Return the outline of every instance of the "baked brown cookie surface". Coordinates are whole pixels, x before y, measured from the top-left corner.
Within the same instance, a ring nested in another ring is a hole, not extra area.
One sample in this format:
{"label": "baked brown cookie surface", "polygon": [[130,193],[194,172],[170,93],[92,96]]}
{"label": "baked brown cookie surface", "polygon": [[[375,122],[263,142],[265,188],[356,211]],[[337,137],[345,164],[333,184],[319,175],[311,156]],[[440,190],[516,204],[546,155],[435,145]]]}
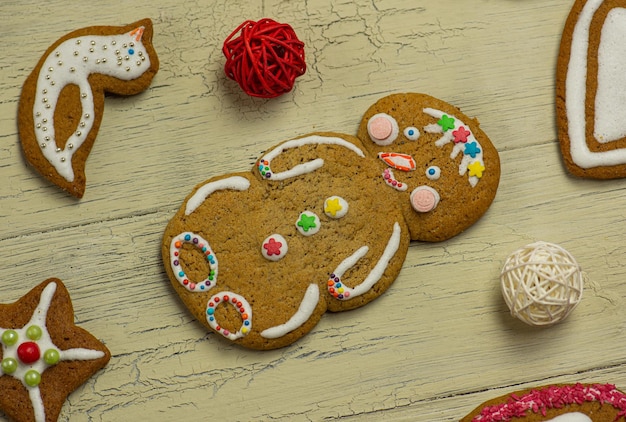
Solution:
{"label": "baked brown cookie surface", "polygon": [[[210,329],[243,346],[258,349],[272,349],[293,343],[312,329],[326,311],[341,311],[363,306],[382,294],[396,278],[401,268],[411,240],[445,240],[465,229],[486,211],[497,189],[499,170],[498,156],[487,137],[477,129],[477,125],[451,106],[427,96],[405,94],[411,104],[403,113],[420,113],[411,121],[416,131],[427,131],[418,139],[397,139],[390,154],[381,155],[371,140],[338,133],[315,133],[283,142],[271,148],[258,160],[251,173],[238,173],[214,177],[195,187],[166,228],[162,242],[162,255],[168,277],[175,290],[195,317]],[[447,138],[465,121],[470,122],[464,132],[467,141],[473,142],[471,152],[464,154]],[[452,125],[452,131],[435,127],[441,118]],[[390,113],[384,101],[374,106]],[[436,210],[436,217],[427,217]]]}
{"label": "baked brown cookie surface", "polygon": [[563,384],[546,386],[514,392],[488,401],[482,404],[461,420],[461,422],[597,422],[626,421],[626,395],[611,384]]}
{"label": "baked brown cookie surface", "polygon": [[562,154],[566,168],[575,176],[603,179],[626,177],[626,97],[622,94],[626,88],[626,77],[623,69],[626,64],[623,40],[626,35],[626,0],[577,0],[572,7],[563,30],[557,66],[556,87],[556,103],[558,135]]}
{"label": "baked brown cookie surface", "polygon": [[400,208],[409,227],[412,240],[431,241],[441,241],[453,237],[473,224],[486,212],[494,198],[499,184],[500,172],[499,156],[491,141],[480,128],[477,120],[469,118],[457,108],[443,101],[424,94],[414,93],[393,94],[380,99],[366,111],[357,133],[370,155],[379,157],[378,163],[396,196],[393,200]]}
{"label": "baked brown cookie surface", "polygon": [[0,304],[0,409],[14,421],[56,421],[68,395],[108,363],[111,353],[102,343],[85,330],[75,325],[73,309],[68,291],[59,279],[47,279],[13,304]]}
{"label": "baked brown cookie surface", "polygon": [[159,61],[152,44],[153,29],[151,19],[145,19],[126,26],[96,26],[80,29],[65,35],[48,48],[24,83],[19,103],[18,120],[19,135],[26,159],[40,174],[72,195],[79,198],[83,196],[86,182],[85,163],[96,138],[103,115],[105,92],[121,95],[133,95],[145,90],[150,84],[159,67]]}
{"label": "baked brown cookie surface", "polygon": [[408,232],[399,212],[388,204],[390,191],[380,190],[372,159],[365,156],[359,139],[341,134],[313,134],[278,145],[261,158],[252,173],[241,173],[216,177],[196,187],[170,222],[164,234],[162,252],[166,270],[174,288],[197,319],[225,337],[245,346],[257,349],[277,348],[291,343],[310,331],[326,310],[338,311],[362,306],[380,295],[395,279],[402,265],[409,243]]}

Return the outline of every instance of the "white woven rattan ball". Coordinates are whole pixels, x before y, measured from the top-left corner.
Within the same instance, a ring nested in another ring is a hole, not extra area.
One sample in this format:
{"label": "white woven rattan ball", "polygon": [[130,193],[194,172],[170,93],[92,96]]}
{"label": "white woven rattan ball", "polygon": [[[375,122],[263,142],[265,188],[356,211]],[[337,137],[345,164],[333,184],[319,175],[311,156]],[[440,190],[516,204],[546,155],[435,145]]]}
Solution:
{"label": "white woven rattan ball", "polygon": [[503,296],[513,316],[530,325],[537,326],[548,326],[561,321],[568,316],[581,300],[583,289],[584,275],[579,265],[570,253],[558,245],[539,241],[527,245],[512,253],[507,259],[503,267],[500,279]]}

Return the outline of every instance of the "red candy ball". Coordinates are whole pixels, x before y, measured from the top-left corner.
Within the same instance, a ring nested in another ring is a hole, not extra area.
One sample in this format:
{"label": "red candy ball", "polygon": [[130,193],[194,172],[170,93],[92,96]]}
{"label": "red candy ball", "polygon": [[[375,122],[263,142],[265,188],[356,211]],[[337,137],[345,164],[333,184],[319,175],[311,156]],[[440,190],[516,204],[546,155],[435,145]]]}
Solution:
{"label": "red candy ball", "polygon": [[26,342],[18,345],[17,353],[19,360],[25,364],[31,364],[39,360],[41,352],[37,344],[33,342]]}
{"label": "red candy ball", "polygon": [[268,18],[256,22],[248,20],[244,22],[231,33],[224,42],[222,50],[226,58],[224,70],[227,76],[236,81],[245,92],[252,96],[264,98],[271,98],[279,96],[291,90],[297,77],[305,73],[306,69],[304,50],[304,43],[299,40],[291,26],[287,24],[280,24]]}

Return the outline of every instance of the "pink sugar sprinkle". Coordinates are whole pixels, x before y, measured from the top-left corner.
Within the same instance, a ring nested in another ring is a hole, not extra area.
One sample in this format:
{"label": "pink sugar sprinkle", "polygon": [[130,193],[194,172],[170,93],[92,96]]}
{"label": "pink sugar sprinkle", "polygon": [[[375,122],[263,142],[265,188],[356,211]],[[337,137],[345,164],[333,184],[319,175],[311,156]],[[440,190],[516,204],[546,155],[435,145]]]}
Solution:
{"label": "pink sugar sprinkle", "polygon": [[528,410],[545,416],[548,409],[559,409],[571,404],[581,404],[585,402],[597,401],[603,404],[609,404],[619,410],[616,420],[622,417],[626,417],[626,395],[618,390],[611,384],[595,384],[588,386],[578,383],[573,385],[557,386],[549,386],[538,390],[534,389],[522,396],[511,394],[507,402],[499,405],[487,406],[482,409],[481,413],[473,418],[473,422],[504,422],[509,421],[514,417],[525,417]]}

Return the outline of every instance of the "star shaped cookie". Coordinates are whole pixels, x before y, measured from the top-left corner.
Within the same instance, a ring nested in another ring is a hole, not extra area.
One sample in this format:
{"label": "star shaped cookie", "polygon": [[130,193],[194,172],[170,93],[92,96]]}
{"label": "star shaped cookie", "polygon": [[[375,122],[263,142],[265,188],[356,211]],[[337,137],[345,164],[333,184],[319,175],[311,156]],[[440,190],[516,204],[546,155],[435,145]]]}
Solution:
{"label": "star shaped cookie", "polygon": [[0,304],[0,409],[14,421],[56,421],[67,396],[99,370],[106,365],[110,358],[110,352],[100,341],[83,329],[75,325],[73,309],[68,291],[60,280],[52,278],[40,284],[16,302],[11,304]]}

